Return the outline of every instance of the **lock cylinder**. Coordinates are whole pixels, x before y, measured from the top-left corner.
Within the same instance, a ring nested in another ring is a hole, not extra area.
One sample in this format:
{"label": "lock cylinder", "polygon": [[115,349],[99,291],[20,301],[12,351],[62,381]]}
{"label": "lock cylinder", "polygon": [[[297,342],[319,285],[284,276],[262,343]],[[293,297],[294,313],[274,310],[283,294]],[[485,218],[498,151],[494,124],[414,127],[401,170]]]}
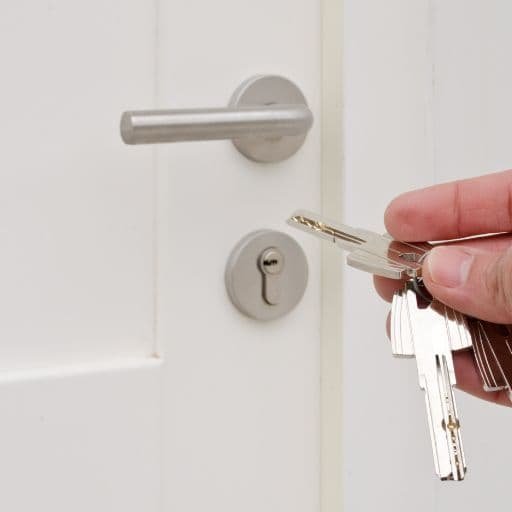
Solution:
{"label": "lock cylinder", "polygon": [[260,230],[248,234],[238,242],[232,251],[226,266],[225,277],[226,288],[231,301],[240,312],[251,318],[262,321],[272,320],[283,316],[290,312],[300,301],[306,289],[308,278],[308,265],[304,251],[293,238],[282,232],[271,230]]}

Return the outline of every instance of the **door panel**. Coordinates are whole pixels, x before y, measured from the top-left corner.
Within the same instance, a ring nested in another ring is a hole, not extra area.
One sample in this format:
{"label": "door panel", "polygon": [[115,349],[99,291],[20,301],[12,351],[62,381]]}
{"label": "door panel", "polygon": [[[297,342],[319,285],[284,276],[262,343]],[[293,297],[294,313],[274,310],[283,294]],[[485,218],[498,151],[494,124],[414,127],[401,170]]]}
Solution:
{"label": "door panel", "polygon": [[128,105],[153,103],[155,86],[154,6],[144,2],[25,1],[3,5],[0,21],[0,59],[2,63],[2,100],[0,194],[0,416],[1,420],[0,509],[12,511],[155,511],[160,509],[161,428],[160,365],[154,354],[154,163],[151,149],[132,153],[121,143],[118,132],[119,113]]}
{"label": "door panel", "polygon": [[1,481],[0,508],[14,512],[27,512],[31,510],[89,512],[93,510],[119,510],[134,512],[159,510],[160,498],[161,435],[160,430],[160,363],[149,360],[143,363],[135,361],[115,364],[72,366],[24,372],[0,377],[0,397],[2,424],[0,477]]}
{"label": "door panel", "polygon": [[9,342],[0,344],[0,368],[5,370],[97,360],[125,355],[145,357],[153,352],[153,220],[154,214],[152,153],[146,147],[132,153],[122,146],[118,133],[119,112],[127,105],[152,103],[154,95],[154,8],[144,1],[127,2],[35,1],[24,0],[4,6],[0,20],[0,53],[2,64],[2,182],[0,189],[1,279],[0,305],[2,312],[0,338]]}
{"label": "door panel", "polygon": [[[164,484],[166,510],[195,511],[212,506],[225,510],[279,510],[310,511],[319,509],[319,398],[320,254],[318,242],[290,231],[283,221],[297,207],[320,208],[320,7],[317,1],[266,1],[255,3],[223,0],[212,3],[200,1],[162,2],[159,14],[159,108],[190,108],[227,105],[232,92],[245,78],[262,73],[280,74],[294,81],[303,91],[316,119],[303,147],[293,157],[281,163],[263,165],[248,161],[227,141],[176,144],[158,147],[159,233],[159,345],[165,360],[165,459]],[[310,269],[309,284],[302,302],[286,317],[265,324],[243,317],[229,302],[222,275],[232,247],[248,232],[263,228],[271,228],[291,233],[306,251]]]}
{"label": "door panel", "polygon": [[[317,511],[320,499],[320,250],[318,242],[291,232],[283,221],[298,207],[320,210],[320,110],[321,70],[320,5],[313,0],[248,3],[230,1],[91,2],[23,1],[4,8],[0,22],[0,51],[4,68],[3,146],[0,195],[0,221],[2,277],[0,338],[0,406],[3,428],[1,477],[8,489],[0,495],[0,508],[11,511],[48,510],[140,511],[220,509]],[[264,165],[248,161],[227,141],[146,147],[122,145],[118,126],[121,112],[128,109],[225,106],[236,87],[246,78],[259,73],[278,73],[296,82],[305,95],[317,121],[299,152],[284,163]],[[224,285],[224,267],[234,245],[249,232],[264,227],[290,232],[303,246],[309,260],[309,284],[302,302],[286,317],[266,324],[243,317],[230,303]]]}

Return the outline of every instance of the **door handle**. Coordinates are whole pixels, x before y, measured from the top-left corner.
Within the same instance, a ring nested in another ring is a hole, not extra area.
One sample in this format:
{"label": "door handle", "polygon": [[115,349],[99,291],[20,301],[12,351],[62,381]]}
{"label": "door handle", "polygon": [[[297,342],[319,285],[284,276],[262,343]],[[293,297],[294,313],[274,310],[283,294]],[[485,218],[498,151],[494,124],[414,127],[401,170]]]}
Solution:
{"label": "door handle", "polygon": [[220,108],[128,111],[123,113],[121,119],[121,138],[127,144],[147,144],[210,140],[231,139],[238,150],[247,157],[258,162],[276,162],[290,157],[301,147],[313,122],[313,116],[301,91],[294,83],[283,77],[271,75],[263,75],[248,79],[239,86],[233,95],[228,107]]}

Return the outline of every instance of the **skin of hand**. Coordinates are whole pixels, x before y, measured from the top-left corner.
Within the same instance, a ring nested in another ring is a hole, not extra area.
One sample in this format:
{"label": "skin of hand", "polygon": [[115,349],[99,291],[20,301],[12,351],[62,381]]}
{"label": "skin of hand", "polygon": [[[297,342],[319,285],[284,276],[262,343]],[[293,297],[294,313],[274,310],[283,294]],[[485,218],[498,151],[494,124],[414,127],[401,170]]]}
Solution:
{"label": "skin of hand", "polygon": [[[475,178],[448,183],[406,193],[392,200],[385,213],[385,222],[388,232],[396,239],[404,241],[444,241],[497,233],[504,233],[497,236],[459,240],[434,247],[425,260],[423,267],[424,282],[431,294],[445,304],[471,316],[497,323],[512,324],[512,234],[508,234],[512,229],[512,170]],[[471,353],[459,352],[453,354],[459,388],[481,398],[503,405],[512,406],[506,391],[485,392]],[[394,292],[403,283],[375,276],[374,281],[379,295],[390,302]]]}

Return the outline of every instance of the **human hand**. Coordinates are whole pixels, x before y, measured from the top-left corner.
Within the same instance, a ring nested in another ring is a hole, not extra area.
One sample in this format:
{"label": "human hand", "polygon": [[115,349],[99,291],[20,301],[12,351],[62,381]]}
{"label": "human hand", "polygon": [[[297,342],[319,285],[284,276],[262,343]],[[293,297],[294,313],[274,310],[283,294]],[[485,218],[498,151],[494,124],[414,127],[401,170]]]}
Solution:
{"label": "human hand", "polygon": [[[492,322],[506,324],[512,324],[512,234],[506,233],[512,231],[512,170],[476,178],[448,183],[406,193],[393,200],[386,210],[385,217],[386,228],[394,238],[404,241],[425,241],[448,240],[491,233],[505,233],[498,236],[461,240],[433,248],[425,260],[423,267],[423,280],[431,294],[446,305],[471,316]],[[471,353],[459,352],[453,354],[458,387],[476,396],[504,405],[512,405],[506,391],[485,392]],[[403,283],[375,276],[375,285],[378,292],[384,299],[391,301],[394,292]]]}

